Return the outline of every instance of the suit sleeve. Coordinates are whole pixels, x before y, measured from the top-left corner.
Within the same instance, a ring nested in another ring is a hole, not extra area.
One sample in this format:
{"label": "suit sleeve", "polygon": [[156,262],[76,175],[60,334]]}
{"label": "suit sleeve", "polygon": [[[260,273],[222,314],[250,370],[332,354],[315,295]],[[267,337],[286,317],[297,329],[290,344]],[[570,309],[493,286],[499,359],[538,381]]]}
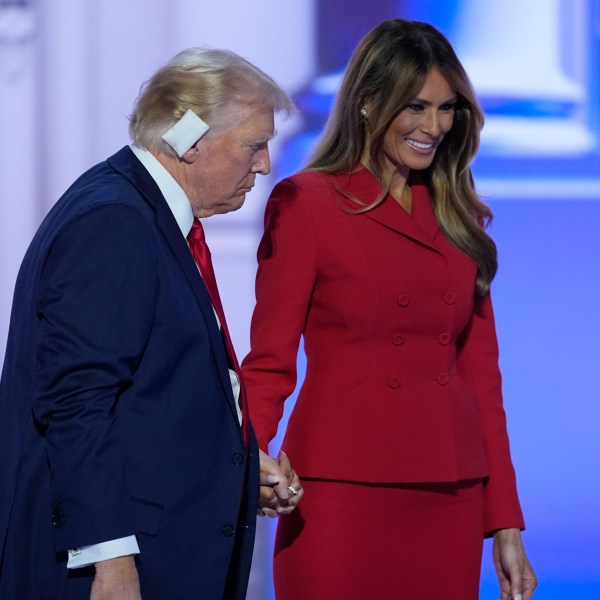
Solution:
{"label": "suit sleeve", "polygon": [[296,367],[299,342],[304,329],[316,276],[316,246],[313,216],[309,210],[307,193],[290,180],[286,180],[276,186],[267,204],[265,215],[265,231],[258,249],[258,268],[256,282],[256,303],[251,325],[251,349],[243,364],[243,373],[248,394],[251,418],[261,449],[267,451],[269,441],[276,435],[278,424],[283,414],[284,402],[293,392],[297,381],[297,371]]}
{"label": "suit sleeve", "polygon": [[489,476],[486,481],[484,495],[484,523],[487,536],[499,528],[524,528],[524,521],[517,494],[515,473],[511,460],[505,412],[503,406],[501,376],[498,365],[498,346],[491,298],[489,294],[476,304],[472,319],[461,341],[457,363],[458,371],[466,382],[476,394],[478,399],[485,447],[489,469]]}
{"label": "suit sleeve", "polygon": [[150,226],[134,208],[118,205],[105,205],[90,210],[62,230],[52,245],[42,272],[37,307],[39,325],[37,347],[36,395],[33,406],[35,419],[46,434],[48,459],[52,478],[55,509],[60,513],[62,524],[54,531],[58,550],[93,544],[134,534],[125,482],[124,432],[119,423],[120,405],[127,402],[127,390],[134,384],[136,367],[141,360],[153,321],[156,291],[156,254]]}

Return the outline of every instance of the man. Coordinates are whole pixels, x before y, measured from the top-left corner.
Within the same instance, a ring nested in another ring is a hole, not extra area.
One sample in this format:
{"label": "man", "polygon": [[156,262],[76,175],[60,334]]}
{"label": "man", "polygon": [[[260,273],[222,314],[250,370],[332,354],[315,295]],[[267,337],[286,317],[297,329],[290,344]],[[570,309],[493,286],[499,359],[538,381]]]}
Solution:
{"label": "man", "polygon": [[145,84],[129,121],[133,143],[82,175],[52,209],[34,238],[19,272],[0,392],[0,599],[183,600],[245,598],[258,511],[271,516],[292,511],[303,492],[284,454],[275,460],[261,453],[259,490],[259,454],[247,414],[239,368],[229,337],[199,219],[240,208],[257,175],[270,172],[268,143],[274,134],[274,112],[291,110],[291,101],[267,75],[240,57],[227,51],[192,49],[180,53]]}

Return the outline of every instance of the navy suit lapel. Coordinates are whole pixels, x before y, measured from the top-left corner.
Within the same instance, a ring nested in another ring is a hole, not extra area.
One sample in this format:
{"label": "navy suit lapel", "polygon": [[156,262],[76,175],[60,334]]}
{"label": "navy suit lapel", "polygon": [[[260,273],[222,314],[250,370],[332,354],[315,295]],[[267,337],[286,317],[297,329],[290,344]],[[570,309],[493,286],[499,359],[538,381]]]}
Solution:
{"label": "navy suit lapel", "polygon": [[217,361],[219,374],[225,391],[229,400],[230,407],[236,419],[238,418],[229,375],[229,365],[227,355],[221,333],[218,327],[210,299],[195,262],[178,225],[170,209],[155,182],[133,153],[129,147],[126,146],[108,159],[108,163],[117,171],[132,183],[154,209],[156,213],[156,223],[166,242],[180,266],[194,294],[205,320]]}

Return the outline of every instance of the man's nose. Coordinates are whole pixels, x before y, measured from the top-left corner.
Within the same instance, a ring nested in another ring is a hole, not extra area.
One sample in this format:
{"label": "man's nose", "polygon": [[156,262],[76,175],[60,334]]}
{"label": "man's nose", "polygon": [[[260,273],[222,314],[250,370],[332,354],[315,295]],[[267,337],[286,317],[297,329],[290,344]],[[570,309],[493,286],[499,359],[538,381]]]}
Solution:
{"label": "man's nose", "polygon": [[269,149],[265,149],[260,151],[259,155],[257,157],[252,169],[252,173],[259,173],[265,175],[269,174],[271,166],[270,161]]}

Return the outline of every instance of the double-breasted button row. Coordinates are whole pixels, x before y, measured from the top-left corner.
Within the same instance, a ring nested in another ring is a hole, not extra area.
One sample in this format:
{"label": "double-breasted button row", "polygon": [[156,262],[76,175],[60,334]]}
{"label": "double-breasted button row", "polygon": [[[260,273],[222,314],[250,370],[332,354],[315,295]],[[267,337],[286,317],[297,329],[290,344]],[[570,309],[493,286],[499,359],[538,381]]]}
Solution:
{"label": "double-breasted button row", "polygon": [[[440,385],[444,386],[449,383],[449,376],[446,372],[442,372],[432,379]],[[397,389],[401,387],[402,383],[400,378],[396,376],[391,376],[388,380],[389,387],[393,389]]]}
{"label": "double-breasted button row", "polygon": [[[434,376],[434,381],[443,386],[447,385],[449,382],[449,375],[445,372],[440,372],[435,378]],[[393,389],[397,389],[401,387],[402,383],[400,378],[396,376],[391,376],[388,380],[389,387]]]}
{"label": "double-breasted button row", "polygon": [[[400,294],[397,298],[397,302],[401,307],[405,307],[409,305],[411,301],[410,296],[406,294]],[[456,302],[456,294],[453,292],[447,292],[442,296],[443,300],[446,304],[451,305]]]}
{"label": "double-breasted button row", "polygon": [[[402,308],[409,306],[411,302],[410,296],[406,294],[401,294],[397,296],[397,304]],[[442,332],[436,339],[440,345],[445,346],[449,344],[451,340],[451,335],[446,332]],[[449,381],[449,375],[445,372],[441,372],[433,379],[440,385],[447,385]],[[450,291],[443,294],[442,299],[448,305],[453,305],[456,301],[456,294]],[[393,346],[400,346],[405,343],[405,339],[401,333],[394,333],[391,338]],[[395,389],[400,388],[402,383],[400,378],[396,376],[392,376],[388,378],[388,384],[390,388]]]}

